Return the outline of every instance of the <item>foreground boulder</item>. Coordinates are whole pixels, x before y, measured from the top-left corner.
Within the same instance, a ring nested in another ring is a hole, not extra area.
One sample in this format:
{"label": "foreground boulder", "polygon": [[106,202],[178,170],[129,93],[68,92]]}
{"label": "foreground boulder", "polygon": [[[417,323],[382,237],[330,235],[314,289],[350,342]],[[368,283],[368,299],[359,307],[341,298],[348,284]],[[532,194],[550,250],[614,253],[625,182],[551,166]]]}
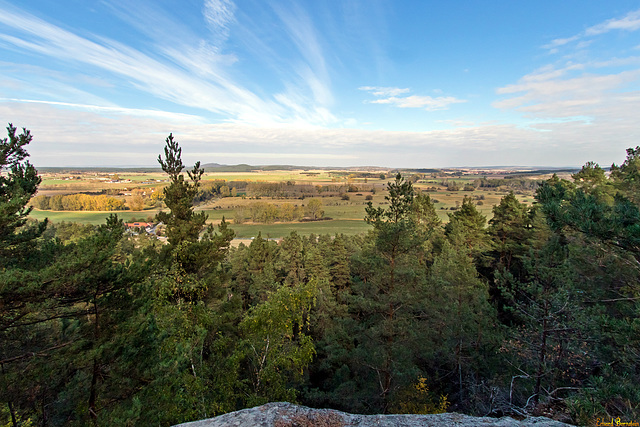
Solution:
{"label": "foreground boulder", "polygon": [[500,418],[476,417],[455,413],[451,413],[424,415],[367,415],[351,414],[329,409],[315,409],[283,402],[275,402],[226,414],[210,419],[180,424],[181,427],[218,427],[239,426],[264,427],[344,427],[348,426],[369,427],[457,426],[471,427],[476,426],[482,427],[499,426],[509,427],[517,426],[557,427],[570,425],[542,417],[534,417],[519,421],[509,417]]}

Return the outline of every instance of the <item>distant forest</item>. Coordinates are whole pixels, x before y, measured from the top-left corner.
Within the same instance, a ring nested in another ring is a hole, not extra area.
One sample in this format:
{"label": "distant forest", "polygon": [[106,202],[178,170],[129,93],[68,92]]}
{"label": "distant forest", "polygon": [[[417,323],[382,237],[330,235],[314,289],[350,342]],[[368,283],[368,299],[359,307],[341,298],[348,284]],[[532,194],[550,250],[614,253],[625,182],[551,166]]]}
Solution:
{"label": "distant forest", "polygon": [[[125,234],[123,222],[113,213],[100,227],[30,221],[28,203],[41,181],[25,150],[32,136],[9,125],[7,138],[0,141],[0,220],[0,426],[168,425],[205,418],[277,400],[358,413],[432,413],[455,411],[478,415],[543,415],[574,424],[592,424],[605,419],[640,420],[640,147],[627,150],[626,161],[609,172],[590,162],[568,180],[553,178],[536,183],[536,203],[528,207],[511,193],[503,197],[488,222],[468,197],[443,225],[429,196],[418,192],[399,173],[387,184],[387,204],[375,207],[369,202],[365,218],[373,230],[359,236],[291,234],[278,243],[258,235],[248,246],[231,247],[234,231],[224,220],[217,228],[206,224],[206,214],[193,211],[204,171],[198,162],[185,176],[179,144],[169,135],[160,163],[170,182],[163,192],[167,210],[156,218],[166,224],[167,244],[149,236]],[[281,187],[267,186],[253,191],[285,191]]]}

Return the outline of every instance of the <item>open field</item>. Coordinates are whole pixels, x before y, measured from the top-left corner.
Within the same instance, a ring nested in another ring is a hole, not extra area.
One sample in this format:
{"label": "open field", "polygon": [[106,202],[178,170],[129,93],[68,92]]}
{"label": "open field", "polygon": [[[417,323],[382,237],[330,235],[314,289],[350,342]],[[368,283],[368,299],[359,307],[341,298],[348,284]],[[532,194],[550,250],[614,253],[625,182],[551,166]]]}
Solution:
{"label": "open field", "polygon": [[[224,216],[236,232],[238,238],[248,238],[256,236],[260,231],[266,237],[278,238],[287,235],[294,230],[301,234],[343,233],[349,235],[360,233],[371,228],[364,222],[365,210],[369,197],[374,206],[385,206],[386,183],[393,179],[393,173],[387,173],[384,179],[380,178],[380,173],[346,171],[314,170],[271,170],[250,172],[207,172],[203,178],[203,184],[215,181],[262,183],[289,183],[326,188],[343,188],[354,187],[339,194],[322,192],[315,195],[297,198],[248,197],[241,193],[236,197],[218,197],[203,203],[195,208],[207,212],[210,223],[218,223]],[[441,219],[446,222],[449,214],[459,207],[465,197],[471,197],[477,205],[477,209],[490,220],[492,209],[512,189],[504,186],[494,188],[476,187],[471,191],[463,191],[464,184],[473,185],[479,178],[502,179],[508,175],[504,170],[486,171],[481,176],[477,171],[447,172],[420,174],[413,178],[415,191],[427,194],[435,201],[436,211]],[[38,195],[87,193],[91,194],[108,193],[125,200],[132,190],[141,189],[149,193],[148,189],[159,190],[167,184],[166,175],[155,171],[147,173],[139,172],[133,173],[101,172],[45,173]],[[234,225],[233,220],[237,209],[249,210],[253,204],[266,202],[275,205],[291,204],[297,206],[305,206],[312,197],[322,200],[325,215],[333,220],[310,222],[291,222],[267,224],[246,222]],[[49,218],[52,222],[67,221],[92,224],[102,224],[111,212],[57,211],[46,211],[34,210],[30,216],[37,219]],[[148,208],[142,211],[115,211],[125,221],[153,218],[160,208]],[[517,199],[529,204],[534,203],[533,190],[522,189],[516,192]],[[531,174],[522,179],[547,179],[549,175],[537,175]],[[446,190],[454,183],[461,188],[457,191]],[[408,180],[412,178],[412,173],[404,173]]]}
{"label": "open field", "polygon": [[264,238],[277,238],[286,236],[295,230],[299,235],[320,234],[339,234],[352,235],[362,233],[371,229],[371,226],[361,220],[333,220],[329,221],[322,221],[298,223],[253,224],[242,224],[232,225],[231,227],[236,233],[236,238],[248,238],[257,236],[260,231]]}
{"label": "open field", "polygon": [[59,222],[63,221],[97,225],[105,223],[106,218],[112,213],[116,214],[126,222],[131,220],[131,218],[141,219],[145,219],[149,216],[153,217],[160,210],[150,210],[138,212],[125,211],[103,212],[64,211],[42,211],[34,209],[31,213],[30,217],[40,220],[47,218],[51,221],[55,222]]}

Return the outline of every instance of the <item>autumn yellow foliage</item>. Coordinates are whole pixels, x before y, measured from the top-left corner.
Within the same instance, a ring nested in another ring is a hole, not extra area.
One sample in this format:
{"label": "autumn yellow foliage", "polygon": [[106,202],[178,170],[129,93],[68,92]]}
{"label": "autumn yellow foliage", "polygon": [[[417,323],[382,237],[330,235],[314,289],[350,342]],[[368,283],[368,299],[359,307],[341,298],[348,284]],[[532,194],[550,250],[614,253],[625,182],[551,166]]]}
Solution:
{"label": "autumn yellow foliage", "polygon": [[447,411],[449,404],[447,396],[443,395],[437,396],[429,390],[426,378],[420,377],[417,381],[409,386],[402,389],[397,393],[391,408],[391,413],[416,414],[434,414],[443,413]]}

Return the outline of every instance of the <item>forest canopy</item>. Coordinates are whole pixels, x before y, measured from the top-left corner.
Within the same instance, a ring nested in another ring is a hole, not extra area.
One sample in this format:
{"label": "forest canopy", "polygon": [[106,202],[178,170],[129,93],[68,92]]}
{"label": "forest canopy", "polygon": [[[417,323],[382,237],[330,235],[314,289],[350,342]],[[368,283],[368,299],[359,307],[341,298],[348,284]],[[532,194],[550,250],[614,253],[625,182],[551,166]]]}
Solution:
{"label": "forest canopy", "polygon": [[[258,235],[249,245],[230,246],[235,234],[224,219],[217,227],[207,223],[207,215],[193,209],[204,171],[198,162],[185,176],[181,147],[171,134],[158,161],[170,179],[163,196],[169,211],[157,215],[167,226],[167,245],[149,236],[124,233],[124,223],[114,214],[101,226],[65,227],[30,220],[28,204],[41,182],[36,170],[27,160],[31,134],[9,125],[7,137],[0,142],[0,224],[0,424],[5,425],[167,425],[209,417],[272,401],[286,401],[359,413],[433,413],[453,410],[479,415],[545,415],[582,425],[611,417],[640,419],[640,147],[628,150],[626,161],[608,174],[596,163],[588,163],[568,181],[555,177],[536,184],[536,204],[526,206],[511,193],[502,198],[489,222],[469,196],[443,225],[429,196],[415,191],[413,184],[398,173],[387,185],[386,205],[368,204],[365,218],[373,230],[357,236],[291,234],[278,243]],[[308,187],[253,186],[251,192],[304,192]],[[291,204],[289,215],[323,217],[320,200],[304,213]],[[205,188],[214,195],[233,191],[219,186]],[[477,185],[494,185],[485,179]]]}

